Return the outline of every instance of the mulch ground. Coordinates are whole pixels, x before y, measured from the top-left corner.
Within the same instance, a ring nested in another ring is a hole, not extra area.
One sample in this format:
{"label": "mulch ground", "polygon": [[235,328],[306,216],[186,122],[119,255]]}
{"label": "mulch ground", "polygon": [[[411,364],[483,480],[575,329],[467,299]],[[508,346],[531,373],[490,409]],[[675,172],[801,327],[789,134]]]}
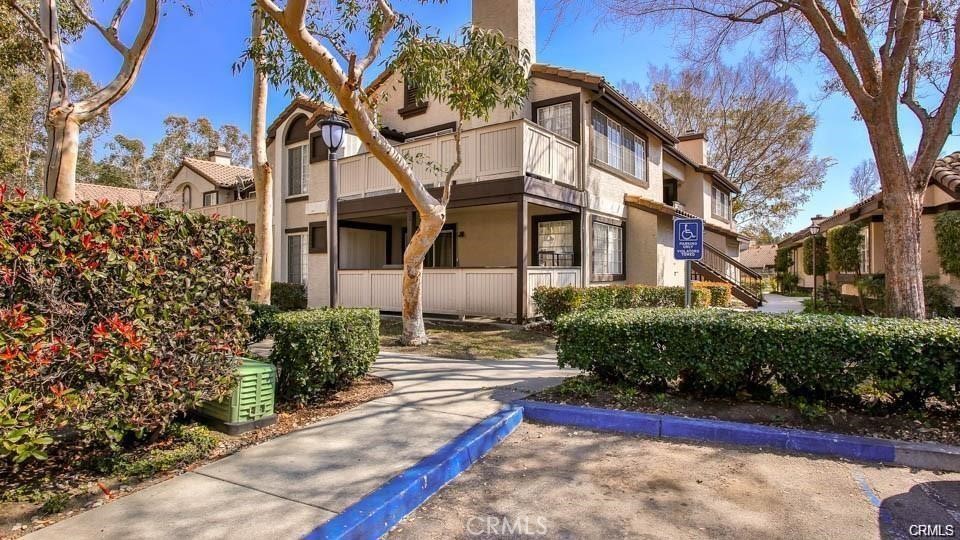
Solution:
{"label": "mulch ground", "polygon": [[529,398],[554,403],[588,406],[621,410],[731,421],[889,439],[960,445],[960,410],[955,406],[932,403],[923,411],[889,411],[822,406],[816,407],[745,400],[717,399],[694,397],[675,392],[646,392],[641,389],[623,391],[620,387],[604,384],[589,376],[581,375]]}
{"label": "mulch ground", "polygon": [[[350,387],[331,395],[321,402],[304,406],[278,405],[276,424],[233,437],[217,433],[218,443],[206,456],[191,463],[142,479],[125,479],[103,476],[91,471],[73,468],[63,463],[51,462],[46,470],[33,472],[33,476],[48,477],[40,486],[45,491],[64,494],[63,510],[51,515],[43,515],[41,503],[25,502],[0,502],[0,539],[14,538],[103,504],[108,500],[121,497],[230,455],[246,447],[267,441],[344,412],[392,392],[392,384],[385,379],[368,375]],[[159,448],[169,449],[172,445],[170,441],[161,440],[131,451],[133,457],[147,455],[151,450]],[[0,492],[5,492],[7,498],[13,498],[10,492],[16,488],[15,480],[3,477],[0,481]]]}

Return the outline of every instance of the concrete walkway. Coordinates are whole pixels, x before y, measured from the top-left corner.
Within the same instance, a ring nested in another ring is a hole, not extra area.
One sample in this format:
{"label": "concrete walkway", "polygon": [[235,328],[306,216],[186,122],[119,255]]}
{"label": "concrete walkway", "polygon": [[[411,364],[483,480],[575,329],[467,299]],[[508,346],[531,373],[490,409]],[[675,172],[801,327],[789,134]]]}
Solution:
{"label": "concrete walkway", "polygon": [[107,538],[130,539],[235,538],[296,538],[302,536],[509,402],[556,383],[576,372],[558,370],[554,356],[500,361],[452,360],[383,353],[373,371],[395,384],[393,393],[345,413],[287,435],[241,451],[226,458],[27,535],[30,540]]}
{"label": "concrete walkway", "polygon": [[797,297],[793,297],[785,296],[773,293],[764,294],[764,303],[758,310],[759,312],[770,313],[789,313],[796,312],[798,313],[803,311],[803,306],[802,302],[805,298]]}

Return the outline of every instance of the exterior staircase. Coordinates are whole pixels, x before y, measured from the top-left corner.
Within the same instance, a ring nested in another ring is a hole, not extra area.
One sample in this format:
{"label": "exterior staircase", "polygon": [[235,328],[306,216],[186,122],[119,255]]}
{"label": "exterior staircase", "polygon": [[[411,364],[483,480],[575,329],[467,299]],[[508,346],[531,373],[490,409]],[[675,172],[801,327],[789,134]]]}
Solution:
{"label": "exterior staircase", "polygon": [[704,257],[699,261],[692,261],[692,280],[725,282],[732,285],[732,295],[752,308],[759,307],[763,303],[762,292],[762,277],[751,269],[706,243],[704,243]]}

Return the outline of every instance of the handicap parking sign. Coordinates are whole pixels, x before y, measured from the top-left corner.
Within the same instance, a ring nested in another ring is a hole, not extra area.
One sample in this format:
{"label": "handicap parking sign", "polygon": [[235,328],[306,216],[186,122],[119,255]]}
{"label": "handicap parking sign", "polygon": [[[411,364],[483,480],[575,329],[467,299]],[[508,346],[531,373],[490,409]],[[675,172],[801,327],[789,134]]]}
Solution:
{"label": "handicap parking sign", "polygon": [[674,258],[677,260],[700,260],[703,256],[703,219],[676,219],[674,222]]}

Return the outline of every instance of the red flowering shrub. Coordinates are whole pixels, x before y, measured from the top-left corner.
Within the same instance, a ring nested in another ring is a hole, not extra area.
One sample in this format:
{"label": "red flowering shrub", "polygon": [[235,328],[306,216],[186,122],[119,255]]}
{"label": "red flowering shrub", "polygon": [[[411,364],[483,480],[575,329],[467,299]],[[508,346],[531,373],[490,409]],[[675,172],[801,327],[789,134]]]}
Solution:
{"label": "red flowering shrub", "polygon": [[253,250],[251,234],[245,224],[231,220],[213,220],[197,214],[154,208],[132,208],[104,203],[64,203],[48,200],[3,200],[4,191],[0,185],[0,457],[20,461],[45,458],[44,447],[68,439],[89,446],[110,445],[160,429],[174,417],[200,401],[217,398],[229,390],[235,365],[232,355],[245,349],[249,316],[246,305]]}

